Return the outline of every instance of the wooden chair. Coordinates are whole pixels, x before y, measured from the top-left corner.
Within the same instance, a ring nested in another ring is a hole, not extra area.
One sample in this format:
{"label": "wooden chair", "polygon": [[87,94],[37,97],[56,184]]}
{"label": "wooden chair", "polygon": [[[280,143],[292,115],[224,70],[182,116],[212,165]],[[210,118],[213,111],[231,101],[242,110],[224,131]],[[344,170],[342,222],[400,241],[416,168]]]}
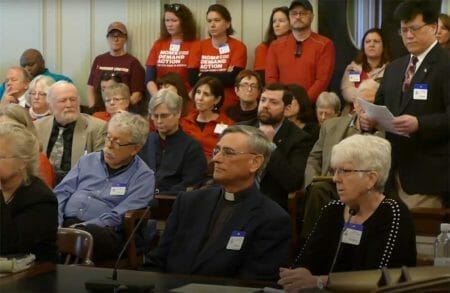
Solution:
{"label": "wooden chair", "polygon": [[58,250],[62,257],[64,257],[64,264],[76,264],[92,266],[94,264],[91,259],[93,247],[93,240],[92,235],[88,232],[82,230],[71,228],[58,228],[57,241]]}

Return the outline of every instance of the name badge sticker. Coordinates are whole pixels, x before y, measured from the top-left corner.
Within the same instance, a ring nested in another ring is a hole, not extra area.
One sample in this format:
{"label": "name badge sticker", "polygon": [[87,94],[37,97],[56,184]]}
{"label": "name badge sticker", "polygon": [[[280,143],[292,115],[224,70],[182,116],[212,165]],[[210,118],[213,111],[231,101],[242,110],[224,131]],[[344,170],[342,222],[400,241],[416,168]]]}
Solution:
{"label": "name badge sticker", "polygon": [[214,133],[221,135],[220,134],[229,126],[226,124],[220,123],[216,125],[214,131]]}
{"label": "name badge sticker", "polygon": [[349,81],[352,82],[360,82],[360,72],[356,71],[350,71],[349,74]]}
{"label": "name badge sticker", "polygon": [[111,196],[121,196],[125,195],[127,187],[128,186],[124,183],[116,183],[111,186],[110,195]]}
{"label": "name badge sticker", "polygon": [[241,249],[244,241],[245,239],[245,235],[246,235],[245,231],[233,231],[229,239],[226,249],[230,250],[234,250],[237,251]]}
{"label": "name badge sticker", "polygon": [[357,224],[352,224],[350,223],[345,225],[345,230],[343,234],[342,242],[345,243],[355,245],[359,245],[363,231],[363,225]]}
{"label": "name badge sticker", "polygon": [[416,100],[427,100],[428,86],[427,84],[414,84],[413,91],[413,99]]}
{"label": "name badge sticker", "polygon": [[221,45],[219,48],[219,53],[222,54],[226,54],[230,52],[230,48],[228,44],[223,44],[225,45]]}
{"label": "name badge sticker", "polygon": [[181,44],[178,42],[172,42],[170,45],[169,50],[172,52],[178,52],[180,50]]}

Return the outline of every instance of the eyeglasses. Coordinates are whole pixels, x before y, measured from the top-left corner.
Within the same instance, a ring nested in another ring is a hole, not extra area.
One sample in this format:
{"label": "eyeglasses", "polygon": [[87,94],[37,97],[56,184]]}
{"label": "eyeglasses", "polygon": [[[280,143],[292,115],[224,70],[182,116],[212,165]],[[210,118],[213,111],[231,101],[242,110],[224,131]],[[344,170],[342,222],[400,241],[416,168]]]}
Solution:
{"label": "eyeglasses", "polygon": [[43,92],[40,92],[33,91],[29,92],[30,97],[31,96],[35,96],[36,95],[40,97],[42,97],[42,98],[47,96],[47,93]]}
{"label": "eyeglasses", "polygon": [[237,151],[231,148],[225,147],[222,148],[218,146],[216,146],[213,150],[213,157],[217,156],[220,152],[225,157],[231,157],[239,155],[247,154],[258,155],[257,153],[251,152],[245,152]]}
{"label": "eyeglasses", "polygon": [[241,83],[237,86],[239,86],[239,88],[246,90],[256,90],[260,87],[256,84]]}
{"label": "eyeglasses", "polygon": [[112,98],[108,98],[104,99],[105,104],[106,103],[110,103],[112,102],[117,103],[122,100],[126,100],[126,98],[122,98],[114,97]]}
{"label": "eyeglasses", "polygon": [[427,24],[426,23],[420,26],[419,26],[401,27],[398,32],[400,36],[401,35],[405,35],[409,32],[411,32],[411,34],[415,35],[416,31],[417,32],[424,27],[429,24]]}
{"label": "eyeglasses", "polygon": [[295,58],[299,58],[301,56],[302,52],[302,42],[300,41],[296,41],[296,46],[294,54]]}
{"label": "eyeglasses", "polygon": [[126,35],[124,34],[111,34],[107,36],[109,37],[107,38],[113,39],[117,39],[126,38]]}
{"label": "eyeglasses", "polygon": [[106,136],[105,139],[105,143],[110,143],[113,147],[114,148],[118,148],[127,146],[136,145],[138,144],[136,143],[130,143],[122,144],[112,138],[108,136]]}
{"label": "eyeglasses", "polygon": [[152,119],[155,120],[162,119],[160,120],[166,119],[172,115],[172,113],[154,113],[152,114],[151,115]]}
{"label": "eyeglasses", "polygon": [[173,11],[178,12],[180,10],[181,6],[181,4],[177,4],[173,3],[175,4],[165,4],[164,6],[164,10],[167,11]]}
{"label": "eyeglasses", "polygon": [[310,12],[308,11],[291,11],[290,10],[289,15],[294,17],[297,16],[304,17],[308,15],[309,15]]}
{"label": "eyeglasses", "polygon": [[336,176],[345,177],[352,173],[361,173],[359,172],[365,173],[373,171],[374,170],[370,170],[352,169],[335,168],[331,168],[330,167],[329,172],[332,176]]}

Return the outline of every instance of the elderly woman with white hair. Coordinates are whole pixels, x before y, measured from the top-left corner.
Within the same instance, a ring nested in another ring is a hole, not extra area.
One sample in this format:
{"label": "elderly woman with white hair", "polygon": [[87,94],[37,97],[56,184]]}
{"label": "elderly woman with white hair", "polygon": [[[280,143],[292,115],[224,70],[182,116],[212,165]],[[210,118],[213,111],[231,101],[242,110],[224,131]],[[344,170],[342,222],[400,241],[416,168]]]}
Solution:
{"label": "elderly woman with white hair", "polygon": [[24,126],[15,122],[2,122],[0,129],[0,247],[0,255],[33,253],[38,260],[56,260],[57,210],[57,201],[53,193],[39,177],[39,143],[36,137]]}
{"label": "elderly woman with white hair", "polygon": [[323,288],[328,282],[328,276],[330,272],[376,269],[386,267],[416,266],[416,253],[415,232],[412,218],[406,206],[402,203],[383,195],[384,186],[388,176],[391,162],[391,146],[387,140],[374,136],[356,134],[343,140],[333,147],[331,161],[331,173],[336,184],[339,200],[334,200],[322,209],[321,215],[294,264],[293,269],[281,268],[279,284],[288,292],[295,292],[299,289],[304,288],[316,287]]}
{"label": "elderly woman with white hair", "polygon": [[50,87],[56,82],[50,77],[42,75],[38,75],[30,82],[28,90],[26,94],[28,104],[30,105],[29,112],[30,116],[34,121],[43,117],[51,115],[51,113],[47,99],[47,97]]}

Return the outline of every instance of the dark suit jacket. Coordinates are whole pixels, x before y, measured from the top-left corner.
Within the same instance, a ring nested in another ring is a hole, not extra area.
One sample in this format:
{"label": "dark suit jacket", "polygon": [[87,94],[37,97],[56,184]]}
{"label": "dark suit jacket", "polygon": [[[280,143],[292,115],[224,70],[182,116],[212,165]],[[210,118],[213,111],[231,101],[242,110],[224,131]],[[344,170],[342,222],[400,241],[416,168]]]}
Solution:
{"label": "dark suit jacket", "polygon": [[[277,280],[279,267],[287,264],[289,251],[291,232],[291,225],[289,215],[275,203],[259,192],[255,185],[241,192],[246,194],[245,198],[236,209],[232,216],[224,226],[221,234],[207,247],[202,250],[216,205],[224,192],[222,188],[217,186],[192,192],[182,193],[178,195],[166,224],[165,230],[157,248],[151,251],[146,258],[146,265],[158,268],[171,273],[194,274],[253,279]],[[243,231],[247,234],[240,250],[230,250],[226,248],[231,235],[233,231]]]}
{"label": "dark suit jacket", "polygon": [[[263,173],[262,179],[260,183],[260,187],[262,192],[270,197],[284,208],[287,209],[287,204],[288,194],[301,189],[303,184],[307,159],[314,142],[311,136],[291,122],[285,118],[273,141],[277,147],[272,153],[268,164]],[[257,127],[260,125],[257,119],[239,123]]]}
{"label": "dark suit jacket", "polygon": [[[450,127],[450,52],[436,44],[427,55],[413,77],[409,91],[402,97],[402,85],[405,72],[411,55],[408,55],[397,59],[387,66],[376,97],[376,104],[386,105],[395,116],[407,114],[417,117],[419,124],[419,129],[409,137],[405,137],[390,133],[386,133],[386,138],[392,143],[392,155],[393,159],[391,177],[398,172],[403,189],[410,194],[416,193],[441,195],[448,194],[450,181],[449,173],[450,163],[449,149]],[[428,88],[428,95],[426,100],[413,99],[413,89],[415,84],[426,84]]]}

